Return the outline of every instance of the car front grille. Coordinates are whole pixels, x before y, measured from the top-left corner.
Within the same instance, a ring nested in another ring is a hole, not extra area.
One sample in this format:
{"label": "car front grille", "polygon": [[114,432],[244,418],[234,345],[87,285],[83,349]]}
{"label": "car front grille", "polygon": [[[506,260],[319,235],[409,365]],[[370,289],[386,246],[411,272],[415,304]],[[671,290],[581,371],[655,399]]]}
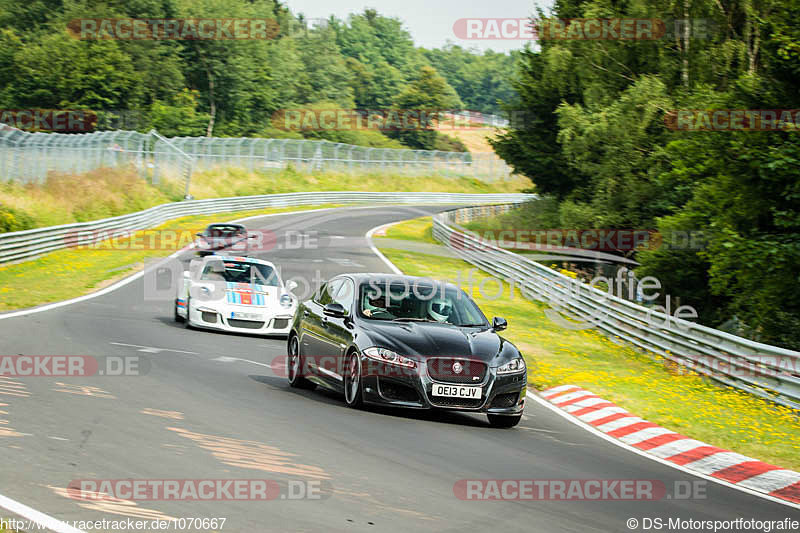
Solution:
{"label": "car front grille", "polygon": [[263,328],[265,321],[254,321],[234,319],[228,319],[228,324],[232,327],[247,329],[259,329]]}
{"label": "car front grille", "polygon": [[272,324],[272,328],[277,329],[284,329],[288,326],[289,322],[289,318],[278,318],[273,320]]}
{"label": "car front grille", "polygon": [[213,323],[217,323],[218,319],[216,318],[218,317],[217,313],[209,312],[204,312],[201,312],[201,317],[204,322]]}
{"label": "car front grille", "polygon": [[[474,360],[459,358],[432,358],[427,361],[428,373],[433,380],[441,382],[460,384],[478,384],[483,382],[486,374],[487,368],[486,363]],[[461,372],[456,372],[457,368]],[[461,366],[456,366],[456,363]]]}
{"label": "car front grille", "polygon": [[498,394],[493,400],[490,407],[495,408],[506,408],[513,407],[517,402],[520,396],[520,394],[516,392],[512,393]]}

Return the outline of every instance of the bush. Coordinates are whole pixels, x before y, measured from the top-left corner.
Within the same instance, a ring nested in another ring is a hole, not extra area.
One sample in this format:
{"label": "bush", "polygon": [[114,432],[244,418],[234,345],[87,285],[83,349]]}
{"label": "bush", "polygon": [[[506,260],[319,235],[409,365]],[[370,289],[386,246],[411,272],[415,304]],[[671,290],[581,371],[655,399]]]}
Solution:
{"label": "bush", "polygon": [[4,205],[0,205],[0,233],[19,231],[34,228],[34,219],[25,213]]}
{"label": "bush", "polygon": [[434,149],[442,151],[459,152],[465,152],[469,151],[464,143],[460,139],[439,133],[436,137]]}

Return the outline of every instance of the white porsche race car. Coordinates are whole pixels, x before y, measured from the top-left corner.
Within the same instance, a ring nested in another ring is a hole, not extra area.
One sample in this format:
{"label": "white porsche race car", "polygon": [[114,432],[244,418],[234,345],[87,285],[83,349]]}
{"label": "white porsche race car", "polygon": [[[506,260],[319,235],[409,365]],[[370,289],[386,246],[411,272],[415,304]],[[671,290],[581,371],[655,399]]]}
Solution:
{"label": "white porsche race car", "polygon": [[183,281],[175,301],[174,317],[177,322],[185,322],[185,326],[264,335],[288,335],[297,305],[297,300],[290,292],[298,285],[293,280],[284,285],[273,263],[249,257],[232,257],[211,255],[191,262],[189,271],[185,271]]}

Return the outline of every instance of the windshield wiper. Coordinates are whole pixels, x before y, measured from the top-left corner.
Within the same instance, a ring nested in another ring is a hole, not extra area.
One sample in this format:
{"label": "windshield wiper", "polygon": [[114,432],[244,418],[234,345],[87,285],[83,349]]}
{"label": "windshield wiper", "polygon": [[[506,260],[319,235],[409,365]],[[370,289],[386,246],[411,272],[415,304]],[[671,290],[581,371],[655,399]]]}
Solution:
{"label": "windshield wiper", "polygon": [[463,327],[479,327],[488,326],[488,324],[484,323],[478,323],[474,324],[459,324],[456,326]]}
{"label": "windshield wiper", "polygon": [[436,322],[436,321],[424,318],[406,317],[402,317],[394,319],[394,321],[401,322]]}

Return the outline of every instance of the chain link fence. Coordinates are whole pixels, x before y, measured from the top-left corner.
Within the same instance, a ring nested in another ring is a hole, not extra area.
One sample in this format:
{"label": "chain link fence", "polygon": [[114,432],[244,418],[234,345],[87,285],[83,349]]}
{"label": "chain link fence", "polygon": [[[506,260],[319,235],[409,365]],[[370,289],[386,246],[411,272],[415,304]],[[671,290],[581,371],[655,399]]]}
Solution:
{"label": "chain link fence", "polygon": [[493,153],[448,152],[423,150],[374,148],[336,143],[326,141],[252,138],[164,137],[154,130],[147,134],[131,131],[107,131],[81,134],[29,133],[0,124],[0,181],[43,182],[49,172],[80,173],[100,168],[134,166],[143,177],[149,177],[155,184],[164,177],[185,178],[187,191],[192,172],[224,167],[244,168],[253,171],[279,170],[291,166],[302,172],[315,172],[328,170],[355,173],[372,172],[411,175],[469,176],[485,181],[506,180],[512,170]]}

